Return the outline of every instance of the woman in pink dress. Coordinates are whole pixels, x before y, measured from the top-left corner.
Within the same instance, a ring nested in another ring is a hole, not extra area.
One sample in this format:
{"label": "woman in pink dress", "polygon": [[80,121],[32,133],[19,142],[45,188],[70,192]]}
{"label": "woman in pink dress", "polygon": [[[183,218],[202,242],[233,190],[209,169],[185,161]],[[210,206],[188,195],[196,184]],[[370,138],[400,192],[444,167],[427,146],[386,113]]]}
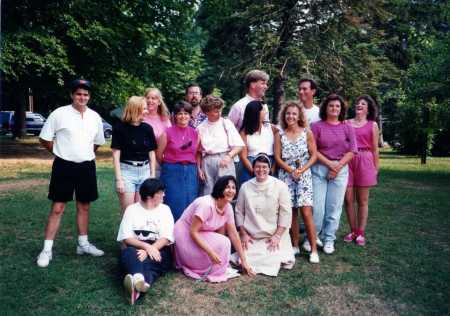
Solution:
{"label": "woman in pink dress", "polygon": [[[354,128],[356,137],[358,152],[349,163],[349,176],[345,200],[347,216],[351,231],[344,238],[345,243],[354,241],[358,246],[365,246],[365,229],[367,224],[368,212],[369,188],[377,184],[377,176],[379,168],[379,152],[378,148],[379,132],[378,126],[375,121],[377,116],[377,108],[376,103],[372,97],[364,95],[357,98],[355,102],[355,117],[347,122]],[[358,207],[355,208],[355,200]]]}
{"label": "woman in pink dress", "polygon": [[[224,282],[231,276],[227,274],[232,243],[239,256],[242,268],[249,275],[255,274],[248,264],[235,226],[233,210],[230,204],[236,193],[236,179],[232,176],[223,176],[217,180],[210,195],[206,195],[198,198],[187,207],[182,216],[176,223],[174,231],[175,241],[176,267],[183,270],[184,274],[192,278],[214,282]],[[223,230],[224,227],[228,237],[218,232]]]}

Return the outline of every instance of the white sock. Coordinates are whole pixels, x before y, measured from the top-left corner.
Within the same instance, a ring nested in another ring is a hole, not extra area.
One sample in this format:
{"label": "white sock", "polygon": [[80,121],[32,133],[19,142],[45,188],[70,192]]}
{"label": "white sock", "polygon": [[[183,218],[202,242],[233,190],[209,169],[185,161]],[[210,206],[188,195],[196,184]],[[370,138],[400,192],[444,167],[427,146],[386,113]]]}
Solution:
{"label": "white sock", "polygon": [[88,239],[88,235],[79,235],[78,238],[78,244],[83,247],[84,246],[88,246],[89,244]]}
{"label": "white sock", "polygon": [[47,252],[51,252],[52,250],[53,242],[55,241],[51,240],[44,240],[44,246],[43,250]]}

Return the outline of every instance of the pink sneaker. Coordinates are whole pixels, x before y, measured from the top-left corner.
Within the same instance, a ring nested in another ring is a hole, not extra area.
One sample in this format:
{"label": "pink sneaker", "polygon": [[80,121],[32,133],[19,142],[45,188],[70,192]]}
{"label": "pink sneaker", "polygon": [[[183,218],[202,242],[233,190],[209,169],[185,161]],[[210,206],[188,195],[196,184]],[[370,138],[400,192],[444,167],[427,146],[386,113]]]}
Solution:
{"label": "pink sneaker", "polygon": [[355,240],[355,243],[359,246],[365,246],[366,240],[365,242],[365,237],[362,235],[358,235]]}
{"label": "pink sneaker", "polygon": [[356,239],[357,236],[356,235],[354,232],[351,232],[346,235],[345,236],[343,240],[345,240],[343,241],[349,243]]}

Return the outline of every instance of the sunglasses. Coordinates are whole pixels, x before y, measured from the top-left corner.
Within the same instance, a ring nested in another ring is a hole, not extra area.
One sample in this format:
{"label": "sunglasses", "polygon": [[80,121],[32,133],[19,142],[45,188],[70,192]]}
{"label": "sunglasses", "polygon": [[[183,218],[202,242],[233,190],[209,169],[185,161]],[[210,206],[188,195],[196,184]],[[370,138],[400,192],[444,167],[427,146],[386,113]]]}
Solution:
{"label": "sunglasses", "polygon": [[192,146],[192,141],[190,141],[186,143],[181,146],[180,149],[185,150]]}
{"label": "sunglasses", "polygon": [[151,234],[156,234],[156,233],[151,231],[145,230],[134,230],[134,232],[137,236],[138,235],[142,234],[143,237],[148,237],[150,233]]}

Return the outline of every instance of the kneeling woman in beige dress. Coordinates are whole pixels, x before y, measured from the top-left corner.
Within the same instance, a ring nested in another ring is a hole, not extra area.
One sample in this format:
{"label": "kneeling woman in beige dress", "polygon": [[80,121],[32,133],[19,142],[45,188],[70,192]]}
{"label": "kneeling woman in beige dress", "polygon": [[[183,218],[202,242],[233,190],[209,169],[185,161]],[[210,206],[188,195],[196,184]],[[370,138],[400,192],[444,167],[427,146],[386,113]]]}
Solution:
{"label": "kneeling woman in beige dress", "polygon": [[[292,215],[290,194],[287,185],[283,182],[269,175],[271,165],[269,157],[265,154],[258,154],[253,162],[254,178],[244,183],[240,189],[235,211],[236,222],[248,263],[255,273],[263,274],[276,277],[280,268],[291,269],[295,262],[293,251],[289,236],[289,231]],[[235,264],[238,257],[233,254],[232,260]]]}

